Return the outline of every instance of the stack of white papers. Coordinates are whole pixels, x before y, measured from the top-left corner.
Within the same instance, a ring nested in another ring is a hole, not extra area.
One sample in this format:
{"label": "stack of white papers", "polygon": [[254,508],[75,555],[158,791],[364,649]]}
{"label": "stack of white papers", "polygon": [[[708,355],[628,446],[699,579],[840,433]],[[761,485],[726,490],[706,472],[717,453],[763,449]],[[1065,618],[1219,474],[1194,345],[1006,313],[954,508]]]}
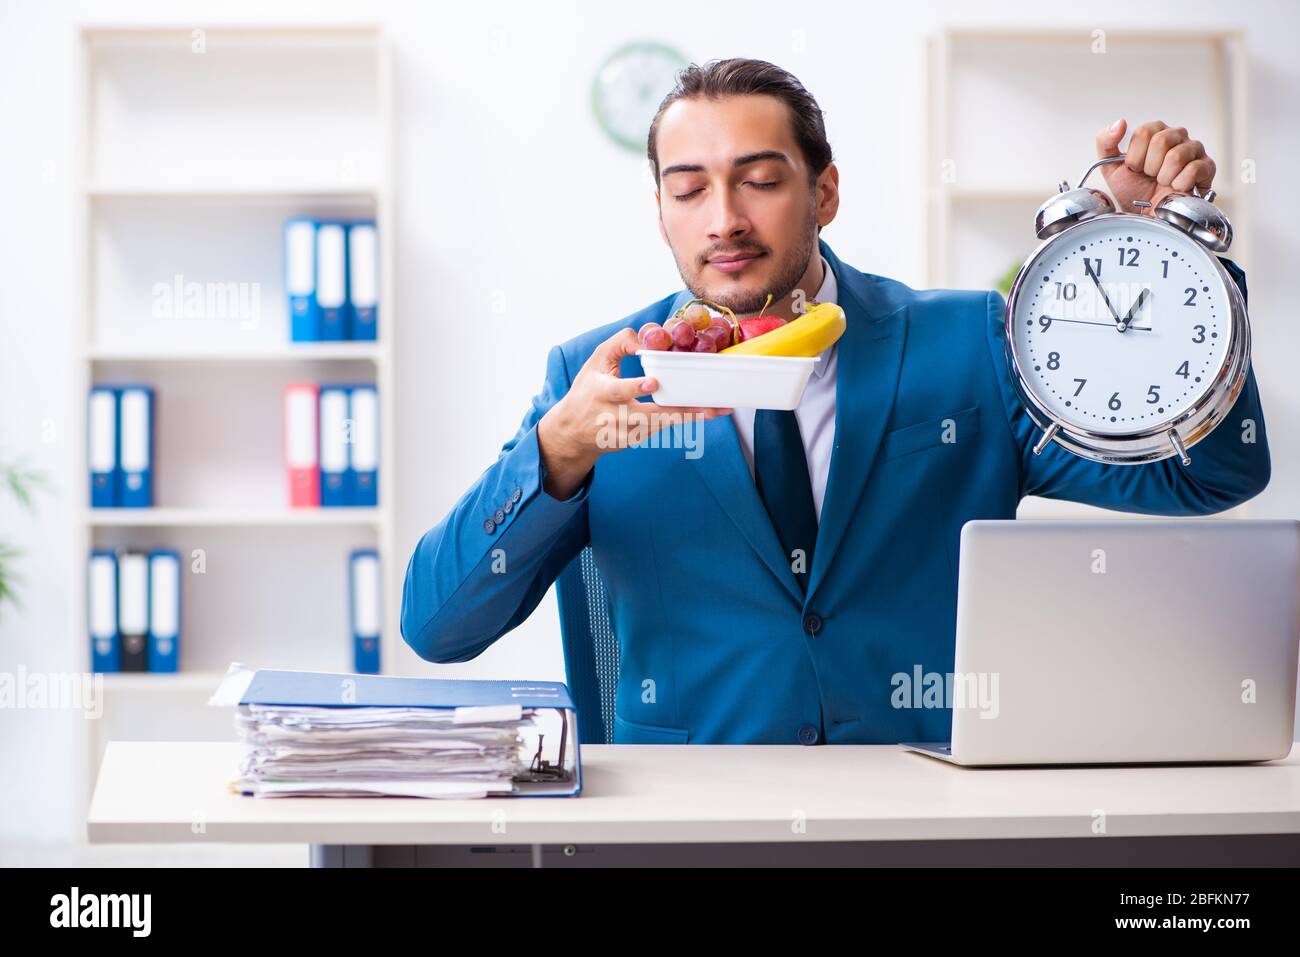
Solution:
{"label": "stack of white papers", "polygon": [[238,704],[235,723],[243,746],[238,778],[231,786],[242,793],[262,797],[297,796],[363,796],[380,795],[434,798],[475,798],[514,791],[513,777],[527,770],[525,733],[534,726],[534,710],[513,706],[439,708],[419,707],[333,707]]}

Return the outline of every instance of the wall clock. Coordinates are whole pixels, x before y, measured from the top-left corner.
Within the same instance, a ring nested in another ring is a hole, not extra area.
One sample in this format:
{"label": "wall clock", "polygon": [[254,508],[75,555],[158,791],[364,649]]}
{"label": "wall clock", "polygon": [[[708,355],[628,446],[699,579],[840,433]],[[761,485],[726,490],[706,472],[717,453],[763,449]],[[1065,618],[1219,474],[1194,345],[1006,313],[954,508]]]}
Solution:
{"label": "wall clock", "polygon": [[607,136],[620,146],[636,152],[644,153],[650,124],[662,100],[675,85],[678,72],[689,64],[686,59],[674,49],[664,44],[650,41],[637,41],[622,46],[607,57],[597,70],[592,87],[592,105],[598,123]]}

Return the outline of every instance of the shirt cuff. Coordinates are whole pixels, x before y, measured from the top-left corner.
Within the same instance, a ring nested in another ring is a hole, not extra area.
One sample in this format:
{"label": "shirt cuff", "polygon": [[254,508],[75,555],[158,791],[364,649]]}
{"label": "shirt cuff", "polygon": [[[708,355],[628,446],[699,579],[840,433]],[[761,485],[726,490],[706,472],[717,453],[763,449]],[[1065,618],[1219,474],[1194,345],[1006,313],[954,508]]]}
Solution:
{"label": "shirt cuff", "polygon": [[[558,504],[578,504],[586,499],[594,476],[595,468],[590,469],[577,490],[570,497],[561,500],[554,497],[545,489],[545,482],[548,472],[538,448],[539,477],[539,498],[544,498]],[[534,427],[530,442],[537,443],[536,428]]]}

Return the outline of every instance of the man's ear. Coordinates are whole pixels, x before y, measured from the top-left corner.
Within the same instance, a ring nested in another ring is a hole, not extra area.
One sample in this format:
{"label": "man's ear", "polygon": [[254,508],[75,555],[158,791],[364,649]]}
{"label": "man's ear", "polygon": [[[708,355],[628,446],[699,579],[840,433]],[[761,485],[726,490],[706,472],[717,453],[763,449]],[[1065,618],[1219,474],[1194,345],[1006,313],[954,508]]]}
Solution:
{"label": "man's ear", "polygon": [[818,177],[816,189],[817,215],[817,222],[819,226],[827,226],[833,221],[837,214],[840,201],[838,168],[831,162]]}

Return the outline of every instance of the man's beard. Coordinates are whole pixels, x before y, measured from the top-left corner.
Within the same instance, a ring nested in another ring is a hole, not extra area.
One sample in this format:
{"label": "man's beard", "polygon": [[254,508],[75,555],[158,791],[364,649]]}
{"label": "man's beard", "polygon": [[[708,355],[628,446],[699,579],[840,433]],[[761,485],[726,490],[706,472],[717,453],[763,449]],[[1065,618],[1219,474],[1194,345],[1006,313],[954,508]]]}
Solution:
{"label": "man's beard", "polygon": [[[816,212],[814,207],[803,231],[801,241],[791,246],[779,263],[771,282],[771,288],[755,292],[735,291],[711,291],[704,288],[700,280],[705,270],[709,268],[707,263],[689,278],[678,260],[679,274],[694,297],[708,299],[731,310],[739,316],[756,314],[767,304],[770,293],[772,302],[779,303],[794,290],[806,272],[816,248],[817,240]],[[810,299],[815,294],[815,290],[805,291]],[[770,255],[770,249],[762,251]]]}

